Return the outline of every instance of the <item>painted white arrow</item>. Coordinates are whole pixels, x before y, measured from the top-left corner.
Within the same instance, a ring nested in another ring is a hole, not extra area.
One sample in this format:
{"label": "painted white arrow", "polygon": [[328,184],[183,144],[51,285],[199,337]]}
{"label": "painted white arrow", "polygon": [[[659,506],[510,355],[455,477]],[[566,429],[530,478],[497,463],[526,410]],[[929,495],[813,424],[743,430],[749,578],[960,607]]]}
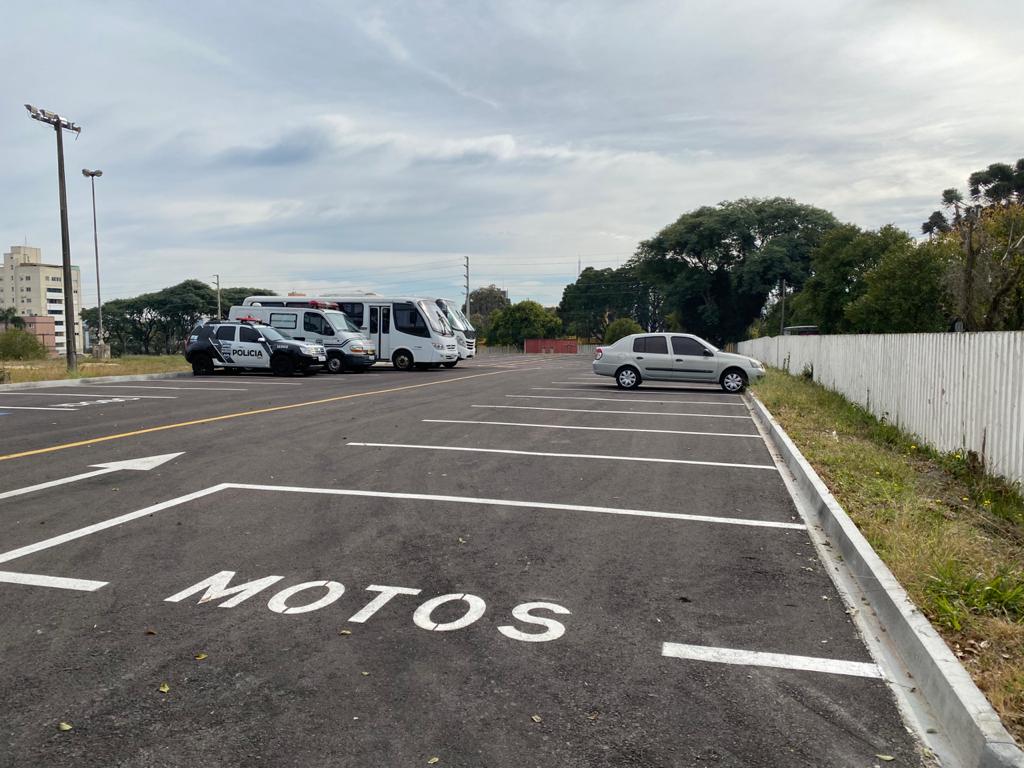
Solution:
{"label": "painted white arrow", "polygon": [[155,468],[183,454],[183,452],[178,452],[130,460],[101,463],[89,466],[99,468],[94,471],[76,475],[31,486],[4,492],[0,492],[0,500],[93,477],[99,476],[122,470],[147,471]]}

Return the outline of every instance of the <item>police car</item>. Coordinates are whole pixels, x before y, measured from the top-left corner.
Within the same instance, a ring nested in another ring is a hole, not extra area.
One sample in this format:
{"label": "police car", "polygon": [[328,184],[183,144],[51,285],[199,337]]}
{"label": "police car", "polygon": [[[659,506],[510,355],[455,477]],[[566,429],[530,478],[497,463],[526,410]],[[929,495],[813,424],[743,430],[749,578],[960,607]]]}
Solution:
{"label": "police car", "polygon": [[294,340],[270,326],[242,320],[213,320],[193,328],[185,347],[185,356],[196,376],[210,374],[218,367],[231,371],[242,370],[269,370],[278,376],[289,376],[297,371],[307,375],[314,374],[326,365],[327,357],[324,346]]}

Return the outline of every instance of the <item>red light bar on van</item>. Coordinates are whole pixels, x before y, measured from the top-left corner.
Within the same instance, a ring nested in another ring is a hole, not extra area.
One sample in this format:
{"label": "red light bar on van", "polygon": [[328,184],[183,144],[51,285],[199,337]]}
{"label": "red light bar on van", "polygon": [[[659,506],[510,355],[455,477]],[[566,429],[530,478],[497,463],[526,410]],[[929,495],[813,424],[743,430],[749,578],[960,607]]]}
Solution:
{"label": "red light bar on van", "polygon": [[263,322],[258,318],[250,316],[246,316],[248,317],[243,317],[237,318],[237,321],[242,322],[259,323]]}
{"label": "red light bar on van", "polygon": [[331,302],[326,302],[314,300],[310,300],[307,305],[311,308],[338,310],[338,304]]}

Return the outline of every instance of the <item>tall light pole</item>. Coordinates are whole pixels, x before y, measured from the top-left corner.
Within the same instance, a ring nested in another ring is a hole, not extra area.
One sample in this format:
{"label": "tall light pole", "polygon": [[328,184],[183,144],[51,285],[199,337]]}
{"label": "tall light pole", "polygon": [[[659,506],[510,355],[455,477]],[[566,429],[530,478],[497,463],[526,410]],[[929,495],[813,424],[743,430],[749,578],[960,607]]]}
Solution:
{"label": "tall light pole", "polygon": [[217,301],[217,319],[220,320],[221,318],[221,296],[220,275],[218,274],[213,275],[216,281]]}
{"label": "tall light pole", "polygon": [[100,346],[99,356],[102,360],[105,356],[105,347],[103,329],[102,304],[100,282],[100,274],[98,250],[98,242],[95,189],[95,179],[103,175],[102,170],[96,170],[82,169],[83,176],[89,178],[91,183],[94,232],[94,245],[96,276],[97,304],[98,316],[98,338]]}
{"label": "tall light pole", "polygon": [[65,348],[67,367],[70,372],[77,371],[77,356],[75,338],[75,322],[73,289],[64,166],[63,143],[63,131],[66,130],[80,135],[81,127],[55,113],[25,104],[31,118],[52,125],[56,131],[58,164],[59,196],[62,238],[62,254],[65,330]]}
{"label": "tall light pole", "polygon": [[467,319],[471,316],[470,297],[470,259],[469,255],[465,255],[465,292],[466,296],[465,305],[465,315]]}

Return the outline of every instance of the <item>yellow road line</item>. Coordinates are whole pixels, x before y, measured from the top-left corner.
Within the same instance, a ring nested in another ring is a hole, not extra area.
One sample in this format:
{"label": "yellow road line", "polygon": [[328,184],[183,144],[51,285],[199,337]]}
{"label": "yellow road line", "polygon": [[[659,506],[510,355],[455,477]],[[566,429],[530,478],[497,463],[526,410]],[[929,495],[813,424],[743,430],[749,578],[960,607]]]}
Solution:
{"label": "yellow road line", "polygon": [[0,455],[0,461],[4,461],[115,440],[168,430],[237,418],[335,402],[365,396],[384,394],[443,384],[448,384],[480,377],[504,374],[511,372],[503,370],[493,372],[469,375],[456,378],[370,391],[347,394],[317,400],[220,415],[164,425],[99,437],[6,455]]}

